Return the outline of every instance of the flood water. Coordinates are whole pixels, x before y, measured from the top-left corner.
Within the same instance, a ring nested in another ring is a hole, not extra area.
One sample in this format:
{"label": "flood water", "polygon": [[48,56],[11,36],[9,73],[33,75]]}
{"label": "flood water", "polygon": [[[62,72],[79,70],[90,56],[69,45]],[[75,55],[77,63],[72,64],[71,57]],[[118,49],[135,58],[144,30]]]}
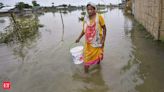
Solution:
{"label": "flood water", "polygon": [[[77,37],[79,36],[82,29],[82,24],[78,19],[81,15],[81,11],[76,11],[70,12],[66,14],[62,14],[64,25],[62,23],[61,13],[57,13],[47,12],[42,15],[38,16],[39,22],[45,26],[40,28],[37,36],[26,43],[22,45],[8,44],[0,44],[0,82],[6,81],[10,81],[12,83],[10,92],[164,92],[164,87],[163,89],[164,81],[164,66],[164,43],[160,43],[146,37],[148,33],[142,30],[139,30],[136,26],[133,17],[129,16],[125,16],[121,10],[117,9],[113,9],[103,14],[105,21],[107,29],[107,34],[105,46],[104,59],[101,64],[101,66],[95,66],[90,69],[90,76],[86,77],[82,76],[83,68],[82,70],[82,65],[77,65],[73,64],[72,58],[69,49],[76,44],[73,44]],[[9,20],[4,22],[0,24],[0,27],[9,23]],[[0,87],[0,92],[7,92]],[[84,42],[84,38],[80,41]],[[1,27],[0,31],[2,31]],[[0,17],[3,18],[7,17]]]}

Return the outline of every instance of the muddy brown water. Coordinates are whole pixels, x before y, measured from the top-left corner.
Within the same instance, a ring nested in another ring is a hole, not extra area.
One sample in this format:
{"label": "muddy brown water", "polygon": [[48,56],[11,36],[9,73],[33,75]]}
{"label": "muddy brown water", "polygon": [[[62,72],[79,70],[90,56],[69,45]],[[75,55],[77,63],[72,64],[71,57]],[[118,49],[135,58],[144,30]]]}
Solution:
{"label": "muddy brown water", "polygon": [[[40,22],[44,27],[39,29],[37,37],[29,41],[28,44],[24,44],[23,46],[19,46],[11,44],[8,45],[4,44],[0,44],[0,82],[7,81],[12,82],[10,92],[164,92],[164,87],[163,89],[164,81],[164,66],[164,44],[157,42],[145,37],[148,33],[135,27],[134,22],[132,17],[125,16],[122,10],[117,9],[113,9],[104,14],[105,21],[107,29],[107,35],[106,39],[105,48],[104,59],[100,66],[93,67],[90,71],[90,77],[85,78],[80,74],[83,72],[82,65],[74,65],[72,59],[69,49],[71,48],[72,44],[80,34],[82,28],[82,24],[78,19],[81,15],[81,11],[74,11],[66,14],[62,14],[64,25],[64,30],[62,25],[61,14],[57,13],[48,12],[43,14],[38,17]],[[5,18],[6,22],[0,24],[0,26],[4,27],[9,24],[9,20],[6,20],[6,16],[1,18]],[[8,92],[3,90],[1,84],[0,92]],[[84,42],[84,39],[81,40]]]}

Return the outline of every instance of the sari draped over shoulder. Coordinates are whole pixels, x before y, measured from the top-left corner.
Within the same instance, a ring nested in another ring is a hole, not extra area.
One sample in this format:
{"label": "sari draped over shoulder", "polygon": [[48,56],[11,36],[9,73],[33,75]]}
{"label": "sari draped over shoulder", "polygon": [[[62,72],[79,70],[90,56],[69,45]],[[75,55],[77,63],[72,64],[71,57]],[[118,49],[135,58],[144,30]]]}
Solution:
{"label": "sari draped over shoulder", "polygon": [[85,66],[89,66],[95,64],[96,64],[102,60],[103,58],[103,48],[101,43],[100,45],[101,38],[102,40],[103,32],[102,26],[105,25],[104,20],[102,16],[98,14],[96,14],[96,16],[94,20],[91,20],[87,17],[84,18],[83,26],[83,30],[85,34],[85,39],[84,54],[84,64]]}

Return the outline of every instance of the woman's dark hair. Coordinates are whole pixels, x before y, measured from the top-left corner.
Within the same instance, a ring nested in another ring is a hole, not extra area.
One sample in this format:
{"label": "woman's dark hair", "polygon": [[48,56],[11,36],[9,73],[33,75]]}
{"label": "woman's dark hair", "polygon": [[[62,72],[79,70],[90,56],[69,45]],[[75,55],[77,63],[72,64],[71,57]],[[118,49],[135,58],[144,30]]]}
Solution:
{"label": "woman's dark hair", "polygon": [[87,7],[90,6],[94,8],[94,9],[96,8],[91,5],[92,4],[87,4]]}

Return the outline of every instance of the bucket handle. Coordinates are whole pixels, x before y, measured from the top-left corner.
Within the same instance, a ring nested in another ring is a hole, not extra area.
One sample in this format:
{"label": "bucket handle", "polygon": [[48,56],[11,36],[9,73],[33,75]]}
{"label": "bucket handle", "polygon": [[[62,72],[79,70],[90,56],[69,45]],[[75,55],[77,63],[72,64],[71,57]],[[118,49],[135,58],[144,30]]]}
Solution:
{"label": "bucket handle", "polygon": [[73,46],[79,46],[80,43],[83,47],[84,45],[84,43],[80,41],[78,43],[74,42],[70,44],[69,49],[69,51],[72,47],[73,49]]}

